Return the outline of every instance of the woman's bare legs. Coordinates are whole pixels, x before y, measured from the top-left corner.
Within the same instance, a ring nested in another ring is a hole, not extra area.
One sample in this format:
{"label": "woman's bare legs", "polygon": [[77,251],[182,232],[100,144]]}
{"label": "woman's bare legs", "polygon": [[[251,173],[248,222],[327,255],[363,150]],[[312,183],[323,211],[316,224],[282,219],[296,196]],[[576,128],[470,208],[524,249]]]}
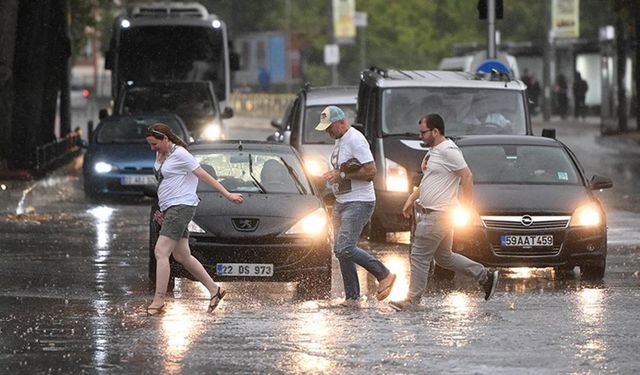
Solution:
{"label": "woman's bare legs", "polygon": [[164,301],[169,281],[170,273],[169,257],[176,246],[178,242],[164,235],[160,235],[156,243],[154,251],[156,262],[156,284],[154,297],[153,301],[149,307],[152,308],[158,308],[164,305]]}
{"label": "woman's bare legs", "polygon": [[213,297],[218,292],[218,286],[206,271],[201,263],[196,258],[191,255],[189,246],[188,245],[188,239],[182,238],[177,244],[173,252],[174,259],[181,264],[199,281],[206,287]]}

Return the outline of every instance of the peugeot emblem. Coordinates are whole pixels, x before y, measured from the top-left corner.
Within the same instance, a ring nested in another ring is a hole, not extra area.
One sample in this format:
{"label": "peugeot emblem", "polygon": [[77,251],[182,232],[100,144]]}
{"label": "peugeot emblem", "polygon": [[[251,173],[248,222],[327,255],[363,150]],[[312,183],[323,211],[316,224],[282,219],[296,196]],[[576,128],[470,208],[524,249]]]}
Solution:
{"label": "peugeot emblem", "polygon": [[251,232],[256,230],[258,225],[259,220],[257,219],[244,218],[240,218],[238,219],[233,219],[233,224],[236,230],[243,232]]}
{"label": "peugeot emblem", "polygon": [[521,221],[522,225],[527,227],[532,225],[533,224],[533,220],[531,216],[527,215],[523,215],[525,216],[522,216]]}

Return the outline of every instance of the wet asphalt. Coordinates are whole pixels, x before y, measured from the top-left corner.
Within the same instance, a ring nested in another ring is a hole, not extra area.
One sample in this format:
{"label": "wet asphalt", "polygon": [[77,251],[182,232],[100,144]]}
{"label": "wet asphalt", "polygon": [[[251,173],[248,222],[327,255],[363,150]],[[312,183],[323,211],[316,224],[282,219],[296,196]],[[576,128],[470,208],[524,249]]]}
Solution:
{"label": "wet asphalt", "polygon": [[[147,280],[148,200],[110,200],[97,203],[86,200],[82,191],[81,158],[38,181],[0,181],[0,373],[208,374],[213,373],[478,373],[482,374],[637,373],[640,369],[636,354],[639,342],[640,274],[640,191],[640,146],[623,138],[599,137],[597,120],[564,123],[556,120],[550,124],[558,129],[558,137],[574,150],[589,175],[596,173],[613,178],[614,188],[600,193],[609,214],[609,249],[606,275],[602,282],[582,281],[577,271],[560,276],[551,269],[503,269],[495,297],[486,303],[479,288],[470,280],[458,276],[452,283],[431,284],[420,309],[395,313],[386,303],[375,301],[375,281],[360,273],[364,298],[359,309],[338,307],[344,292],[335,258],[331,300],[306,300],[300,298],[293,283],[225,283],[229,292],[215,313],[207,315],[208,293],[198,283],[178,279],[163,317],[146,317],[145,307],[152,301],[153,289]],[[389,235],[387,243],[361,243],[400,275],[391,299],[400,299],[408,289],[408,234]],[[267,118],[238,130],[240,135],[260,139],[270,132]],[[537,135],[543,124],[536,122]]]}

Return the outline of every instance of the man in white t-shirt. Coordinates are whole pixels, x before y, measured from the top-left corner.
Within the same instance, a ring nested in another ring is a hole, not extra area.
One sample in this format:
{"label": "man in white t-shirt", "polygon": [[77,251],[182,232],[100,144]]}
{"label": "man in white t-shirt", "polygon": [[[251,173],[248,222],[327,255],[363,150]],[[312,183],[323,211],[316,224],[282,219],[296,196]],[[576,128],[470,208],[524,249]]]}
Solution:
{"label": "man in white t-shirt", "polygon": [[378,300],[383,300],[390,295],[396,277],[384,264],[356,245],[364,227],[372,215],[375,205],[375,194],[372,181],[377,172],[369,145],[362,133],[350,126],[343,111],[335,106],[328,106],[322,112],[316,130],[325,131],[336,141],[331,159],[332,169],[322,176],[331,186],[336,198],[332,216],[335,240],[334,252],[339,261],[344,284],[346,305],[357,305],[360,295],[359,281],[355,264],[362,266],[378,280],[378,286],[376,296]]}
{"label": "man in white t-shirt", "polygon": [[431,148],[425,161],[426,165],[423,169],[424,174],[419,187],[408,198],[403,208],[403,215],[409,218],[418,197],[419,201],[415,208],[421,214],[417,220],[411,250],[411,274],[408,298],[400,301],[393,301],[389,304],[398,311],[418,305],[427,286],[427,281],[432,259],[441,267],[466,274],[472,277],[484,287],[486,301],[493,295],[498,281],[498,271],[490,272],[482,265],[452,251],[453,227],[450,216],[454,208],[458,205],[458,189],[462,186],[461,202],[463,206],[471,207],[473,202],[473,183],[472,174],[465,161],[461,151],[454,142],[445,137],[444,121],[439,114],[429,114],[420,119],[419,128],[422,141]]}

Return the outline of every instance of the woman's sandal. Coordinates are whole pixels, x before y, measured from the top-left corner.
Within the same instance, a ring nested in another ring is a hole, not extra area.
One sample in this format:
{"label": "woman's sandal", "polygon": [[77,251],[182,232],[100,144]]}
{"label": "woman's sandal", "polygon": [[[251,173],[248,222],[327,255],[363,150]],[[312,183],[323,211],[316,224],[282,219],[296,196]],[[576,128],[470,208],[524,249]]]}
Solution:
{"label": "woman's sandal", "polygon": [[147,307],[147,315],[150,316],[157,316],[163,313],[164,312],[165,304],[162,305],[158,307],[150,307],[152,306]]}
{"label": "woman's sandal", "polygon": [[211,297],[209,306],[208,311],[210,313],[214,311],[218,305],[219,303],[226,294],[225,290],[220,291],[222,290],[219,286],[216,293],[213,297]]}

